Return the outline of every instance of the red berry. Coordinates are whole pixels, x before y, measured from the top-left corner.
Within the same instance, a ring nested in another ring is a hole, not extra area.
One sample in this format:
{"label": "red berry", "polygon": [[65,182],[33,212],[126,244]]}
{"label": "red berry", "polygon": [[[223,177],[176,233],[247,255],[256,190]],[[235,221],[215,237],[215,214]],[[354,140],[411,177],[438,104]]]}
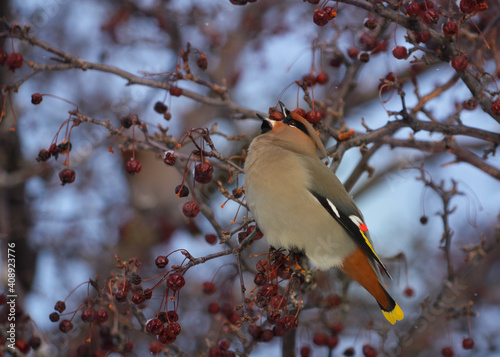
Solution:
{"label": "red berry", "polygon": [[82,321],[91,323],[92,322],[94,321],[95,317],[95,312],[93,308],[91,307],[88,308],[84,310],[83,311],[81,317]]}
{"label": "red berry", "polygon": [[419,4],[415,2],[411,2],[411,3],[407,5],[406,10],[407,14],[411,17],[416,17],[420,15],[421,11],[421,9],[420,4]]}
{"label": "red berry", "polygon": [[319,346],[325,346],[327,343],[328,337],[326,334],[322,333],[318,333],[313,336],[313,343]]}
{"label": "red berry", "polygon": [[331,6],[325,6],[323,10],[325,11],[328,17],[328,20],[333,20],[337,15],[336,9]]}
{"label": "red berry", "polygon": [[201,162],[195,166],[195,173],[194,177],[196,181],[200,183],[205,184],[211,181],[213,176],[213,165],[207,162]]}
{"label": "red berry", "polygon": [[43,96],[39,93],[33,93],[31,99],[32,104],[37,105],[41,103],[43,99]]}
{"label": "red berry", "polygon": [[208,312],[211,314],[216,314],[220,312],[220,307],[218,303],[214,302],[208,305]]}
{"label": "red berry", "polygon": [[131,300],[134,304],[139,305],[145,302],[146,300],[146,298],[143,292],[141,291],[134,293]]}
{"label": "red berry", "polygon": [[329,61],[330,66],[337,68],[340,67],[343,61],[342,62],[342,57],[337,56],[333,58]]}
{"label": "red berry", "polygon": [[427,216],[423,215],[425,216],[421,216],[420,219],[421,224],[424,225],[428,222],[428,220]]}
{"label": "red berry", "polygon": [[181,274],[177,273],[173,273],[168,276],[167,281],[167,285],[169,289],[176,291],[180,290],[185,284],[185,280],[183,276]]}
{"label": "red berry", "polygon": [[358,49],[354,47],[350,47],[347,51],[348,56],[353,59],[358,57],[359,51]]}
{"label": "red berry", "polygon": [[328,82],[329,78],[327,74],[323,72],[320,72],[316,77],[316,82],[320,84],[324,84]]}
{"label": "red berry", "polygon": [[364,48],[369,51],[373,50],[376,46],[377,47],[378,42],[376,38],[372,35],[364,31],[360,37],[359,42],[364,45]]}
{"label": "red berry", "polygon": [[426,43],[431,40],[431,36],[432,37],[430,32],[426,30],[425,30],[416,34],[415,37],[416,41],[420,43]]}
{"label": "red berry", "polygon": [[155,265],[159,268],[165,268],[167,265],[169,261],[169,259],[165,256],[159,255],[161,256],[157,256],[155,260]]}
{"label": "red berry", "polygon": [[107,321],[109,316],[108,312],[106,310],[102,309],[95,312],[95,321],[97,324],[101,324]]}
{"label": "red berry", "polygon": [[28,342],[28,343],[31,347],[33,350],[37,350],[41,345],[41,338],[37,336],[32,336]]}
{"label": "red berry", "polygon": [[377,353],[377,352],[375,349],[375,348],[368,344],[365,344],[362,349],[363,355],[366,357],[376,357]]}
{"label": "red berry", "polygon": [[256,340],[259,340],[260,336],[262,332],[262,328],[260,326],[254,325],[250,325],[248,329],[249,334]]}
{"label": "red berry", "polygon": [[132,115],[128,115],[130,116],[125,116],[121,118],[121,125],[126,129],[130,128],[134,123],[134,116]]}
{"label": "red berry", "polygon": [[216,290],[216,285],[211,282],[204,282],[202,285],[203,292],[207,295],[212,295]]}
{"label": "red berry", "polygon": [[333,335],[334,336],[329,336],[327,339],[326,346],[330,349],[331,349],[335,348],[338,344],[339,341],[337,336]]}
{"label": "red berry", "polygon": [[164,163],[170,166],[173,166],[175,164],[176,160],[175,156],[172,153],[168,152],[167,152],[164,157]]}
{"label": "red berry", "polygon": [[71,169],[67,168],[66,168],[59,172],[59,176],[60,180],[61,181],[63,186],[66,184],[71,183],[73,183],[76,177],[75,171]]}
{"label": "red berry", "polygon": [[0,50],[0,65],[4,65],[5,62],[8,56],[7,52],[2,48]]}
{"label": "red berry", "polygon": [[263,342],[270,342],[274,337],[274,332],[270,329],[266,329],[261,332],[260,340]]}
{"label": "red berry", "polygon": [[222,356],[222,352],[219,348],[215,347],[211,347],[209,350],[208,355],[210,357],[220,357]]}
{"label": "red berry", "polygon": [[7,56],[6,63],[9,68],[13,71],[16,69],[21,67],[23,63],[23,58],[22,54],[14,52],[12,52]]}
{"label": "red berry", "polygon": [[59,325],[59,329],[61,332],[66,333],[70,331],[73,327],[73,325],[71,321],[64,319],[66,320],[62,320]]}
{"label": "red berry", "polygon": [[219,348],[224,351],[229,349],[230,345],[230,343],[226,340],[222,340],[219,344]]}
{"label": "red berry", "polygon": [[179,197],[184,197],[188,196],[190,191],[189,190],[187,186],[183,184],[176,186],[175,190],[175,194]]}
{"label": "red berry", "polygon": [[462,345],[463,349],[468,350],[473,349],[474,345],[474,341],[473,339],[469,337],[470,338],[464,338],[462,342]]}
{"label": "red berry", "polygon": [[179,323],[175,322],[171,322],[165,329],[167,334],[171,337],[176,337],[180,334],[181,330],[181,326]]}
{"label": "red berry", "polygon": [[458,72],[464,71],[466,68],[468,64],[468,63],[467,59],[461,56],[456,56],[458,57],[454,57],[451,62],[452,67]]}
{"label": "red berry", "polygon": [[174,86],[170,86],[169,91],[172,96],[174,96],[178,97],[182,95],[183,91],[181,88]]}
{"label": "red berry", "polygon": [[57,301],[55,305],[54,309],[60,313],[64,312],[65,308],[66,310],[66,305],[64,301]]}
{"label": "red berry", "polygon": [[449,21],[450,22],[446,22],[443,26],[443,33],[447,36],[454,36],[458,31],[458,26],[455,22]]}
{"label": "red berry", "polygon": [[189,218],[194,218],[199,214],[200,210],[199,204],[198,203],[194,201],[191,201],[184,204],[182,210],[184,215]]}
{"label": "red berry", "polygon": [[151,354],[156,355],[160,355],[158,354],[162,351],[163,347],[161,343],[161,342],[154,340],[155,341],[151,341],[149,345],[149,350]]}
{"label": "red berry", "polygon": [[310,357],[311,355],[311,348],[308,346],[302,346],[300,350],[300,356],[303,357]]}
{"label": "red berry", "polygon": [[146,325],[146,331],[155,335],[159,335],[163,332],[164,328],[164,324],[163,323],[160,319],[156,318],[152,318],[154,319],[149,320]]}
{"label": "red berry", "polygon": [[163,102],[157,101],[154,106],[154,110],[158,113],[163,114],[167,112],[168,108]]}
{"label": "red berry", "polygon": [[398,59],[404,59],[406,58],[408,53],[406,47],[402,46],[396,46],[392,52],[394,57]]}
{"label": "red berry", "polygon": [[331,328],[332,333],[335,334],[339,334],[343,329],[343,324],[339,322],[338,322],[334,324]]}
{"label": "red berry", "polygon": [[461,11],[465,13],[469,14],[473,13],[476,9],[477,5],[477,1],[475,0],[461,0],[459,6]]}
{"label": "red berry", "polygon": [[174,310],[169,310],[167,313],[167,319],[169,323],[175,322],[178,321],[179,317],[176,311]]}
{"label": "red berry", "polygon": [[15,343],[16,348],[21,352],[24,354],[28,354],[30,350],[30,345],[25,341],[21,340],[17,340]]}
{"label": "red berry", "polygon": [[131,352],[134,348],[134,344],[132,342],[128,341],[124,343],[123,351],[126,352],[124,353]]}
{"label": "red berry", "polygon": [[133,175],[140,172],[142,168],[142,165],[140,161],[132,158],[126,163],[126,167],[125,168],[128,173],[132,175]]}
{"label": "red berry", "polygon": [[414,296],[414,289],[410,287],[406,287],[404,291],[404,295],[409,298]]}
{"label": "red berry", "polygon": [[431,25],[437,23],[439,19],[439,12],[437,9],[433,8],[426,10],[423,17],[423,20],[426,24]]}
{"label": "red berry", "polygon": [[217,236],[214,234],[207,234],[205,237],[206,242],[212,245],[215,245],[217,242]]}
{"label": "red berry", "polygon": [[494,115],[500,115],[500,97],[496,99],[496,100],[492,102],[491,109]]}
{"label": "red berry", "polygon": [[159,341],[164,344],[170,344],[176,341],[176,337],[174,336],[165,329],[164,329],[162,333],[159,336]]}
{"label": "red berry", "polygon": [[314,13],[313,17],[313,21],[316,25],[320,26],[324,26],[328,23],[329,19],[329,16],[326,11],[322,10],[316,10]]}
{"label": "red berry", "polygon": [[317,110],[312,110],[306,113],[306,120],[312,124],[314,124],[318,123],[321,119],[322,118],[321,113]]}
{"label": "red berry", "polygon": [[445,357],[452,357],[454,356],[454,352],[452,348],[450,347],[444,347],[441,352],[442,356]]}

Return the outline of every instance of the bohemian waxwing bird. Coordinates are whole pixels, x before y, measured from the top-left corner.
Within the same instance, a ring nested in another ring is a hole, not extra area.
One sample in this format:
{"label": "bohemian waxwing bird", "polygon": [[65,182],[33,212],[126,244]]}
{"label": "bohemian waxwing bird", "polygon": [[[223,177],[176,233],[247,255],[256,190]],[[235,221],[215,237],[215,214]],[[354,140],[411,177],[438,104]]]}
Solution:
{"label": "bohemian waxwing bird", "polygon": [[313,127],[301,115],[289,111],[280,103],[285,118],[281,122],[258,116],[262,119],[261,134],[252,141],[245,164],[245,192],[248,206],[259,227],[268,239],[269,244],[275,247],[304,252],[316,267],[322,270],[326,270],[332,267],[339,267],[368,291],[377,301],[386,319],[392,324],[404,317],[403,311],[383,287],[379,266],[390,276],[374,249],[362,215],[355,203],[335,174],[319,159],[318,150],[322,156],[327,157],[325,149]]}

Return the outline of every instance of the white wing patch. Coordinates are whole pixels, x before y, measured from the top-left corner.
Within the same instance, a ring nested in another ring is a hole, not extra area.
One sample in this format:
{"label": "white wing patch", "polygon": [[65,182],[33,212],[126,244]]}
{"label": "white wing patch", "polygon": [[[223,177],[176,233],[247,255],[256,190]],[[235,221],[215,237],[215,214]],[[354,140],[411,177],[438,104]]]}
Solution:
{"label": "white wing patch", "polygon": [[340,215],[335,205],[328,199],[327,200],[327,201],[330,207],[337,217],[340,218]]}

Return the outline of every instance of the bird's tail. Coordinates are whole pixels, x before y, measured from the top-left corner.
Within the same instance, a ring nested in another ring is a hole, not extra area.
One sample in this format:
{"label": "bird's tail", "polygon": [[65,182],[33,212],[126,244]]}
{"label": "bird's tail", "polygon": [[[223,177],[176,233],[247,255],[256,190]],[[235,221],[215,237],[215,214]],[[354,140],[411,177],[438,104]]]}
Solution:
{"label": "bird's tail", "polygon": [[379,279],[380,275],[376,273],[373,265],[362,249],[358,248],[356,251],[343,260],[341,268],[353,279],[366,289],[377,301],[386,319],[392,324],[404,318],[404,314],[399,306],[389,294],[382,285]]}

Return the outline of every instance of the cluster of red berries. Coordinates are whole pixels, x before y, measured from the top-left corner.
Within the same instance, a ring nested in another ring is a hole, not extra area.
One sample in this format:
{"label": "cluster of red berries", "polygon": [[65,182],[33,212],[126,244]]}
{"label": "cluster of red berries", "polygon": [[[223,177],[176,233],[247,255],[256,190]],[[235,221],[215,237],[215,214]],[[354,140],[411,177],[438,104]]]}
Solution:
{"label": "cluster of red berries", "polygon": [[154,318],[149,320],[146,325],[146,331],[154,335],[158,336],[158,340],[163,344],[170,344],[174,342],[181,331],[181,325],[177,322],[179,318],[175,310],[171,310],[167,312],[161,312]]}
{"label": "cluster of red berries", "polygon": [[[57,160],[59,154],[67,154],[71,151],[72,147],[71,142],[64,141],[57,145],[52,143],[49,148],[40,150],[36,159],[39,162],[44,162],[48,160],[53,157]],[[65,168],[59,172],[59,178],[62,184],[63,185],[75,182],[76,175],[75,171],[69,168]]]}

